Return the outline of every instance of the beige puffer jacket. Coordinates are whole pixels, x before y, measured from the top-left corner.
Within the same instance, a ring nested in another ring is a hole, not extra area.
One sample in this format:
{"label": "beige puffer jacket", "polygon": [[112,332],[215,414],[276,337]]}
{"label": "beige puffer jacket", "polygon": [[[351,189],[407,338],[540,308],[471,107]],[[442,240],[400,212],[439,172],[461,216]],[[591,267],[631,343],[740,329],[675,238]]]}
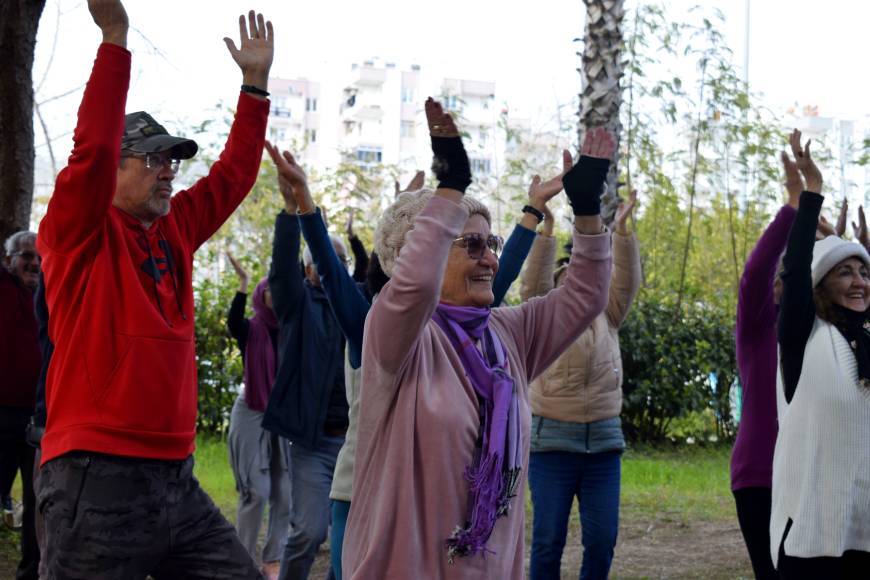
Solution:
{"label": "beige puffer jacket", "polygon": [[[641,271],[638,243],[633,233],[625,236],[614,233],[612,237],[613,251],[613,268],[608,303],[605,309],[567,351],[530,386],[530,402],[534,415],[561,421],[585,423],[612,418],[619,415],[622,403],[622,366],[618,336],[618,332],[640,287]],[[538,235],[527,259],[521,286],[521,296],[524,301],[548,293],[554,286],[556,241],[554,237]]]}

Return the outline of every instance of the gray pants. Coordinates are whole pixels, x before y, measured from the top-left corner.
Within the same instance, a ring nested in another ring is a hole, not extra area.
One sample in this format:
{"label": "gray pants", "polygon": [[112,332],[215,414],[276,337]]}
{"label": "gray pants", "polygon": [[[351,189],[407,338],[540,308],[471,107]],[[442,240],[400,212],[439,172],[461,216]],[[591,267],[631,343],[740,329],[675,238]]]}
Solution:
{"label": "gray pants", "polygon": [[130,458],[85,452],[73,452],[51,460],[41,467],[37,483],[37,504],[45,524],[45,542],[43,556],[47,580],[71,579],[107,579],[142,580],[149,574],[156,580],[179,579],[192,580],[207,579],[248,580],[262,577],[251,558],[239,541],[235,531],[193,477],[193,458],[177,461]]}
{"label": "gray pants", "polygon": [[262,555],[262,563],[280,561],[290,524],[291,484],[289,472],[289,445],[287,441],[261,427],[263,413],[249,409],[241,395],[235,402],[231,414],[229,432],[229,455],[239,497],[237,512],[237,529],[241,541],[253,558],[257,560],[257,545],[264,512],[267,501],[269,506],[268,528]]}

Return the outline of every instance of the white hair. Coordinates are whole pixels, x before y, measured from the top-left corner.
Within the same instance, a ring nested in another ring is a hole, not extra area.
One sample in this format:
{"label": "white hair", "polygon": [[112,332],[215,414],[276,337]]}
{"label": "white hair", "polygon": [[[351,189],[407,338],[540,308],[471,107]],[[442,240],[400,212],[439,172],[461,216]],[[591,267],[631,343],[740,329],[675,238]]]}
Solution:
{"label": "white hair", "polygon": [[22,245],[27,244],[35,246],[37,235],[32,232],[24,230],[25,231],[20,231],[13,234],[5,240],[4,247],[6,256],[10,256],[17,251]]}
{"label": "white hair", "polygon": [[[379,221],[375,232],[374,249],[378,256],[382,269],[387,276],[392,277],[392,272],[401,249],[405,242],[405,237],[413,228],[416,218],[434,195],[435,191],[429,188],[424,188],[417,191],[404,192],[398,196],[394,202],[382,215]],[[491,216],[487,207],[481,201],[465,195],[459,203],[469,211],[469,217],[476,214],[482,216],[491,227]]]}
{"label": "white hair", "polygon": [[[303,251],[303,265],[306,267],[313,265],[313,257],[309,246],[307,244]],[[343,240],[339,237],[335,235],[330,234],[329,237],[331,241],[334,246],[339,246],[343,251],[346,256],[347,252],[347,248]]]}

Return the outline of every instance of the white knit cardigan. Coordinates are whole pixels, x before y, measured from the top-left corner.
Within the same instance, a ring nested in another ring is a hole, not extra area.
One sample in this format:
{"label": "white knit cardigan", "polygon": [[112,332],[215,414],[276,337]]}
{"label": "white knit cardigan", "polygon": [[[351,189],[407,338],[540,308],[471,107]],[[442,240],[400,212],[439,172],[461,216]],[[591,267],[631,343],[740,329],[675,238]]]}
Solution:
{"label": "white knit cardigan", "polygon": [[784,545],[785,555],[802,558],[826,556],[839,557],[847,550],[870,551],[870,390],[857,384],[857,361],[847,341],[833,325],[816,318],[806,347],[799,381],[792,402],[786,403],[780,364],[777,381],[779,433],[774,454],[770,548],[774,565],[778,565],[778,554],[788,519],[793,522]]}

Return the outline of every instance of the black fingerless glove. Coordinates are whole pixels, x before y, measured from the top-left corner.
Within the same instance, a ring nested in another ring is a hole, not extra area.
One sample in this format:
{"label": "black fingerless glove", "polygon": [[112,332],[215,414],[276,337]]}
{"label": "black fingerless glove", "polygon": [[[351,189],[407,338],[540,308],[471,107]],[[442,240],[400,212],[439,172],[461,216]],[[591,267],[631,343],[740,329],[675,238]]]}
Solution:
{"label": "black fingerless glove", "polygon": [[439,181],[438,187],[454,189],[464,193],[472,180],[469,160],[463,144],[461,137],[441,137],[431,136],[433,156],[432,169]]}
{"label": "black fingerless glove", "polygon": [[583,155],[579,160],[563,177],[563,185],[575,216],[592,216],[600,214],[600,199],[607,176],[611,160],[600,158],[591,157]]}

